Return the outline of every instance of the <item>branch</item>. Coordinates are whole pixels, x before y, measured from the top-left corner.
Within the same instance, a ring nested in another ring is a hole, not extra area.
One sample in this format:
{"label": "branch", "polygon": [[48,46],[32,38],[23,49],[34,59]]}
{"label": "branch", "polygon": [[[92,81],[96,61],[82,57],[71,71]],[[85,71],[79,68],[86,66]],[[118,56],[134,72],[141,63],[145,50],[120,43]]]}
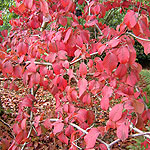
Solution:
{"label": "branch", "polygon": [[[39,62],[35,61],[34,63],[38,65],[39,65],[52,66],[52,64],[47,62]],[[26,63],[27,64],[32,62],[30,61],[28,61],[24,63]]]}
{"label": "branch", "polygon": [[150,133],[150,132],[144,132],[139,129],[135,127],[133,127],[132,123],[130,126],[131,129],[141,134],[143,134],[143,136],[149,139],[150,139],[150,135],[146,135],[145,133]]}
{"label": "branch", "polygon": [[[81,57],[72,62],[70,62],[70,66],[71,65],[83,59]],[[92,56],[98,54],[98,52],[93,52],[95,53],[91,53],[90,56]]]}
{"label": "branch", "polygon": [[104,35],[103,34],[101,30],[97,24],[95,24],[95,26],[98,30],[100,33],[100,35]]}
{"label": "branch", "polygon": [[[33,127],[32,121],[33,119],[33,113],[30,109],[30,129],[28,133],[27,138],[29,138],[31,134]],[[31,90],[31,94],[35,96],[36,93],[34,93],[34,89],[32,87]],[[22,147],[21,150],[25,150],[24,149],[27,144],[27,142],[25,142]]]}
{"label": "branch", "polygon": [[[88,134],[88,132],[77,125],[73,123],[70,123],[68,124],[83,132],[84,134]],[[100,142],[106,146],[108,150],[110,150],[110,148],[108,144],[101,140],[102,139],[97,138],[96,140],[99,142]],[[59,121],[59,119],[50,119],[50,121]]]}
{"label": "branch", "polygon": [[14,134],[12,133],[11,134],[12,131],[11,127],[10,126],[10,125],[0,118],[0,122],[9,128],[8,130],[10,130],[11,132],[9,133],[11,137],[15,138]]}
{"label": "branch", "polygon": [[137,39],[144,41],[150,42],[150,40],[149,39],[145,39],[137,36],[130,32],[126,32],[126,34],[130,35]]}
{"label": "branch", "polygon": [[49,14],[48,16],[44,17],[46,16],[43,16],[43,22],[40,30],[41,32],[44,31],[44,28],[45,30],[48,24],[51,19],[51,16]]}
{"label": "branch", "polygon": [[[143,102],[146,109],[147,111],[148,109],[148,107],[145,102],[141,94],[139,95]],[[139,92],[140,92],[138,88],[139,87],[135,87],[136,91]]]}

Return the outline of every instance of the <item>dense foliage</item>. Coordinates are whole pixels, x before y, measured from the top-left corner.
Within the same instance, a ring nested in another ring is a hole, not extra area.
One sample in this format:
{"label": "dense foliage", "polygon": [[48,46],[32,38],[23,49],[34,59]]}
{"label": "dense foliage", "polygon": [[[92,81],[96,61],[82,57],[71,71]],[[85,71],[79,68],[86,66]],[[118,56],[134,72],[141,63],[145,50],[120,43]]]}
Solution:
{"label": "dense foliage", "polygon": [[[14,140],[6,142],[10,150],[19,149],[23,150],[26,146],[31,147],[32,143],[30,142],[31,138],[44,134],[49,133],[51,138],[57,137],[60,141],[68,146],[70,150],[83,149],[111,149],[114,144],[120,141],[125,141],[127,138],[143,135],[146,139],[143,144],[150,146],[149,142],[150,136],[142,131],[149,124],[150,116],[150,111],[147,106],[149,99],[143,99],[147,95],[138,87],[139,75],[142,68],[136,61],[136,52],[134,47],[135,39],[143,46],[145,55],[150,54],[150,38],[149,21],[150,9],[149,5],[141,2],[116,0],[100,2],[97,0],[80,0],[77,2],[73,0],[16,0],[15,6],[10,6],[9,11],[14,13],[20,17],[15,17],[9,21],[11,28],[9,35],[6,29],[1,31],[0,46],[0,68],[5,80],[4,88],[8,88],[11,90],[19,90],[15,80],[23,80],[24,86],[32,90],[27,95],[21,99],[18,108],[17,116],[13,126]],[[37,101],[36,97],[36,93],[39,87],[43,87],[43,90],[49,91],[53,97],[56,112],[49,115],[44,112],[39,113],[35,106]],[[111,143],[103,140],[104,136],[111,133],[110,129],[116,130],[116,137],[119,138]],[[96,122],[96,118],[103,118],[101,112],[106,112],[110,115],[103,125]],[[1,18],[0,25],[4,24]],[[113,26],[109,27],[110,21]],[[134,132],[140,133],[138,135]]]}

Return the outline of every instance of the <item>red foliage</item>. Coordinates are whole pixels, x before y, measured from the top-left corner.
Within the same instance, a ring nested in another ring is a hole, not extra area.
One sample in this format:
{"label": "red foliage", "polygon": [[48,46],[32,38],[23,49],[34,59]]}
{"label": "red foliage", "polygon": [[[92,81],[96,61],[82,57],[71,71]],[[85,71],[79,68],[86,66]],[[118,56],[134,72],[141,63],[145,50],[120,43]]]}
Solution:
{"label": "red foliage", "polygon": [[[35,92],[39,85],[50,92],[55,101],[55,114],[48,116],[43,112],[38,114],[34,105],[37,101],[33,92],[22,99],[19,105],[18,115],[15,123],[13,127],[13,131],[16,136],[9,149],[16,149],[22,144],[26,145],[30,139],[30,135],[35,136],[39,136],[46,132],[43,130],[48,130],[52,138],[56,136],[63,143],[68,144],[71,150],[77,149],[76,142],[79,142],[81,147],[85,149],[97,148],[106,149],[107,144],[103,143],[98,145],[96,141],[98,137],[108,133],[110,128],[116,129],[118,138],[124,141],[129,137],[129,127],[131,122],[135,123],[133,119],[137,119],[136,123],[141,122],[147,123],[149,116],[149,111],[145,110],[144,104],[139,95],[144,94],[140,90],[138,96],[134,89],[139,79],[139,73],[141,70],[141,66],[135,62],[136,58],[136,52],[133,46],[135,37],[144,47],[145,54],[150,54],[150,43],[148,37],[150,37],[149,24],[148,19],[145,13],[140,14],[138,10],[128,10],[121,24],[115,29],[110,28],[110,27],[99,22],[99,18],[103,19],[107,11],[113,8],[117,8],[121,7],[123,11],[131,5],[132,1],[125,1],[121,4],[121,0],[108,1],[101,4],[95,0],[90,2],[82,0],[78,3],[82,5],[84,1],[87,5],[84,8],[84,14],[80,19],[86,23],[82,24],[79,19],[75,16],[75,10],[76,4],[71,0],[20,0],[16,0],[16,6],[10,9],[21,17],[18,19],[14,19],[10,21],[12,28],[9,34],[7,30],[2,31],[3,41],[0,38],[0,67],[5,78],[14,78],[9,88],[17,90],[18,88],[14,83],[14,79],[18,78],[22,79],[25,86],[31,89]],[[105,127],[98,125],[99,126],[89,127],[95,122],[96,112],[95,103],[103,111],[109,111],[109,118]],[[95,25],[98,29],[98,35],[95,31],[95,39],[90,34],[90,28],[95,28]],[[48,31],[43,24],[48,24],[50,28]],[[9,86],[7,80],[4,85],[4,89]],[[112,100],[116,104],[115,107],[111,105]],[[133,118],[131,114],[134,112],[137,115]],[[38,133],[30,132],[34,128]],[[150,13],[148,8],[145,6],[144,10],[147,8],[147,13]],[[144,118],[140,117],[144,114],[148,115]],[[6,53],[8,47],[11,51]],[[2,20],[0,20],[0,25],[3,25]],[[100,57],[105,54],[104,59]],[[88,135],[82,135],[83,132]],[[28,112],[26,108],[31,111]]]}

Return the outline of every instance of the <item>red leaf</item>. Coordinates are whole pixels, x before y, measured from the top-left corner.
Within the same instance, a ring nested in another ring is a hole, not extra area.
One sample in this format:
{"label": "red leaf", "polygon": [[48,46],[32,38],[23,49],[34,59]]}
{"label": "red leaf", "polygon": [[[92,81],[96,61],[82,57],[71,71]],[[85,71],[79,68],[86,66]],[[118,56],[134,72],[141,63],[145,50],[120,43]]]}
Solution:
{"label": "red leaf", "polygon": [[40,4],[41,10],[42,11],[44,16],[47,16],[49,13],[48,3],[44,0],[40,0]]}
{"label": "red leaf", "polygon": [[37,136],[40,136],[42,132],[41,126],[39,126],[36,128],[37,134]]}
{"label": "red leaf", "polygon": [[52,128],[52,125],[49,118],[48,118],[43,122],[45,123],[43,123],[45,128],[50,129]]}
{"label": "red leaf", "polygon": [[57,55],[59,59],[66,60],[67,58],[67,52],[63,50],[58,51],[58,54]]}
{"label": "red leaf", "polygon": [[119,120],[122,116],[123,106],[123,104],[116,104],[112,109],[109,114],[109,118],[113,121],[115,122]]}
{"label": "red leaf", "polygon": [[143,103],[136,100],[132,101],[134,109],[136,110],[134,111],[140,114],[142,114],[144,110],[144,104]]}
{"label": "red leaf", "polygon": [[134,86],[137,82],[138,81],[137,76],[133,71],[131,71],[127,78],[127,79],[126,83],[131,86]]}
{"label": "red leaf", "polygon": [[34,125],[36,129],[39,125],[39,122],[41,118],[40,114],[39,116],[36,116],[34,120]]}
{"label": "red leaf", "polygon": [[36,72],[36,69],[39,67],[35,65],[34,61],[30,61],[32,62],[27,66],[27,70],[31,72]]}
{"label": "red leaf", "polygon": [[111,97],[111,96],[113,92],[112,88],[109,86],[104,86],[104,88],[102,90],[102,95],[104,96]]}
{"label": "red leaf", "polygon": [[108,42],[108,43],[112,48],[117,46],[120,42],[120,40],[118,39],[113,39]]}
{"label": "red leaf", "polygon": [[40,80],[40,75],[37,71],[36,73],[32,74],[31,78],[34,85],[35,84],[39,84]]}
{"label": "red leaf", "polygon": [[88,27],[93,26],[98,23],[98,20],[96,19],[92,19],[94,20],[90,20],[85,23],[85,27]]}
{"label": "red leaf", "polygon": [[93,148],[96,142],[96,140],[100,133],[98,129],[96,128],[92,128],[89,132],[84,138],[84,139],[86,143],[86,148],[88,149]]}
{"label": "red leaf", "polygon": [[137,22],[138,14],[131,10],[128,10],[124,18],[124,23],[131,29],[135,26]]}
{"label": "red leaf", "polygon": [[15,139],[15,141],[18,143],[16,144],[20,144],[23,139],[24,136],[22,135],[24,134],[23,131],[20,131],[19,134],[18,133]]}
{"label": "red leaf", "polygon": [[87,68],[84,62],[83,61],[80,65],[79,69],[80,75],[83,76],[81,77],[86,76],[87,72]]}
{"label": "red leaf", "polygon": [[107,149],[106,145],[102,144],[100,144],[99,147],[101,150],[107,150]]}
{"label": "red leaf", "polygon": [[[127,47],[125,46],[121,47],[120,47],[117,52],[118,52],[118,59],[121,64],[124,64],[128,62],[129,60],[129,51]],[[132,57],[132,56],[131,55],[131,57]]]}
{"label": "red leaf", "polygon": [[129,126],[124,123],[123,123],[118,127],[117,128],[117,137],[123,141],[124,141],[128,138]]}
{"label": "red leaf", "polygon": [[81,109],[78,111],[78,115],[77,113],[76,117],[78,120],[78,121],[82,122],[86,121],[87,117],[87,110],[85,109]]}
{"label": "red leaf", "polygon": [[72,33],[72,28],[69,28],[67,31],[63,42],[66,43],[67,43],[67,42],[69,39]]}
{"label": "red leaf", "polygon": [[68,139],[64,134],[63,132],[58,135],[58,139],[63,143],[67,144],[68,146]]}
{"label": "red leaf", "polygon": [[108,53],[110,54],[107,54],[103,61],[103,64],[104,68],[109,75],[115,68],[116,68],[118,63],[117,58],[118,57],[114,54],[112,53]]}
{"label": "red leaf", "polygon": [[69,137],[75,130],[74,130],[73,126],[69,125],[65,130],[65,135]]}
{"label": "red leaf", "polygon": [[21,78],[22,76],[22,69],[20,65],[18,65],[14,67],[13,76],[17,78]]}
{"label": "red leaf", "polygon": [[7,37],[8,33],[8,31],[7,30],[3,30],[2,29],[1,34],[3,37]]}
{"label": "red leaf", "polygon": [[21,127],[24,131],[26,128],[26,118],[22,120],[21,123]]}
{"label": "red leaf", "polygon": [[95,119],[95,115],[93,111],[87,111],[87,121],[90,126],[94,121]]}
{"label": "red leaf", "polygon": [[33,0],[23,0],[23,2],[25,6],[26,7],[30,9],[32,8],[33,4]]}
{"label": "red leaf", "polygon": [[5,73],[7,73],[11,74],[13,72],[13,68],[11,63],[12,62],[8,61],[4,63],[2,67],[2,71]]}
{"label": "red leaf", "polygon": [[45,60],[51,62],[49,63],[53,63],[55,60],[57,55],[55,54],[57,53],[49,53],[48,56],[46,56]]}
{"label": "red leaf", "polygon": [[32,107],[32,99],[28,97],[25,97],[22,102],[22,104],[21,102],[22,107]]}
{"label": "red leaf", "polygon": [[83,98],[82,100],[83,102],[84,103],[89,105],[91,102],[90,94],[86,94]]}
{"label": "red leaf", "polygon": [[121,78],[126,75],[127,71],[127,66],[123,64],[119,64],[119,66],[115,72],[115,75],[119,78]]}
{"label": "red leaf", "polygon": [[19,123],[15,123],[13,126],[13,132],[16,134],[20,134],[18,133],[22,130],[21,129],[18,124]]}
{"label": "red leaf", "polygon": [[4,25],[3,24],[3,20],[1,18],[0,20],[0,26]]}
{"label": "red leaf", "polygon": [[60,71],[62,68],[61,64],[57,63],[53,64],[52,66],[55,74],[58,75],[61,73]]}
{"label": "red leaf", "polygon": [[103,44],[99,44],[101,45],[98,45],[98,54],[101,55],[107,47],[107,46]]}
{"label": "red leaf", "polygon": [[85,91],[86,91],[88,83],[86,79],[82,78],[84,79],[80,79],[78,83],[79,91],[79,96],[80,98]]}
{"label": "red leaf", "polygon": [[62,3],[63,7],[65,7],[69,5],[69,0],[61,0],[61,5]]}
{"label": "red leaf", "polygon": [[54,130],[53,131],[54,135],[57,133],[61,132],[63,130],[64,124],[65,123],[55,123],[54,126]]}
{"label": "red leaf", "polygon": [[[139,41],[144,48],[144,52],[147,56],[150,52],[150,42],[145,41],[141,40],[138,40],[138,43]],[[143,38],[148,39],[147,37],[143,37]]]}
{"label": "red leaf", "polygon": [[66,18],[62,16],[60,16],[59,19],[59,24],[63,25],[64,26],[68,25],[67,24],[67,18]]}
{"label": "red leaf", "polygon": [[105,97],[102,97],[100,104],[100,105],[103,110],[107,110],[109,107],[109,97],[107,96],[103,96]]}

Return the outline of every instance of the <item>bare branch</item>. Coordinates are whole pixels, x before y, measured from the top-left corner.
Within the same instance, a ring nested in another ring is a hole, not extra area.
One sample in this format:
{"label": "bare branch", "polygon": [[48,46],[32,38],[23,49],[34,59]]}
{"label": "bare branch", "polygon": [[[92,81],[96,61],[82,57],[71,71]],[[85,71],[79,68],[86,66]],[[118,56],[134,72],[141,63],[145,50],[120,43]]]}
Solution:
{"label": "bare branch", "polygon": [[95,26],[98,30],[100,33],[100,35],[104,35],[103,34],[101,30],[96,23]]}
{"label": "bare branch", "polygon": [[[33,113],[34,112],[30,111],[30,129],[28,133],[27,138],[29,138],[31,134],[33,127],[33,122],[32,124],[33,117]],[[31,88],[31,94],[35,96],[36,93],[34,93],[34,88]],[[22,147],[21,150],[25,150],[24,149],[27,144],[27,142],[25,142]]]}
{"label": "bare branch", "polygon": [[137,36],[130,32],[126,32],[126,34],[130,35],[136,38],[137,39],[144,41],[150,42],[150,40],[149,39],[145,39]]}
{"label": "bare branch", "polygon": [[[34,63],[38,65],[39,65],[52,66],[52,64],[47,62],[39,62],[35,61]],[[32,62],[30,61],[28,61],[24,63],[26,63],[27,64]]]}
{"label": "bare branch", "polygon": [[[88,132],[77,125],[73,123],[69,123],[70,125],[81,131],[85,134],[88,134]],[[99,138],[95,139],[99,142],[100,142],[106,146],[108,150],[110,150],[110,146],[106,143],[100,139]],[[50,119],[50,121],[58,121],[60,119]]]}

